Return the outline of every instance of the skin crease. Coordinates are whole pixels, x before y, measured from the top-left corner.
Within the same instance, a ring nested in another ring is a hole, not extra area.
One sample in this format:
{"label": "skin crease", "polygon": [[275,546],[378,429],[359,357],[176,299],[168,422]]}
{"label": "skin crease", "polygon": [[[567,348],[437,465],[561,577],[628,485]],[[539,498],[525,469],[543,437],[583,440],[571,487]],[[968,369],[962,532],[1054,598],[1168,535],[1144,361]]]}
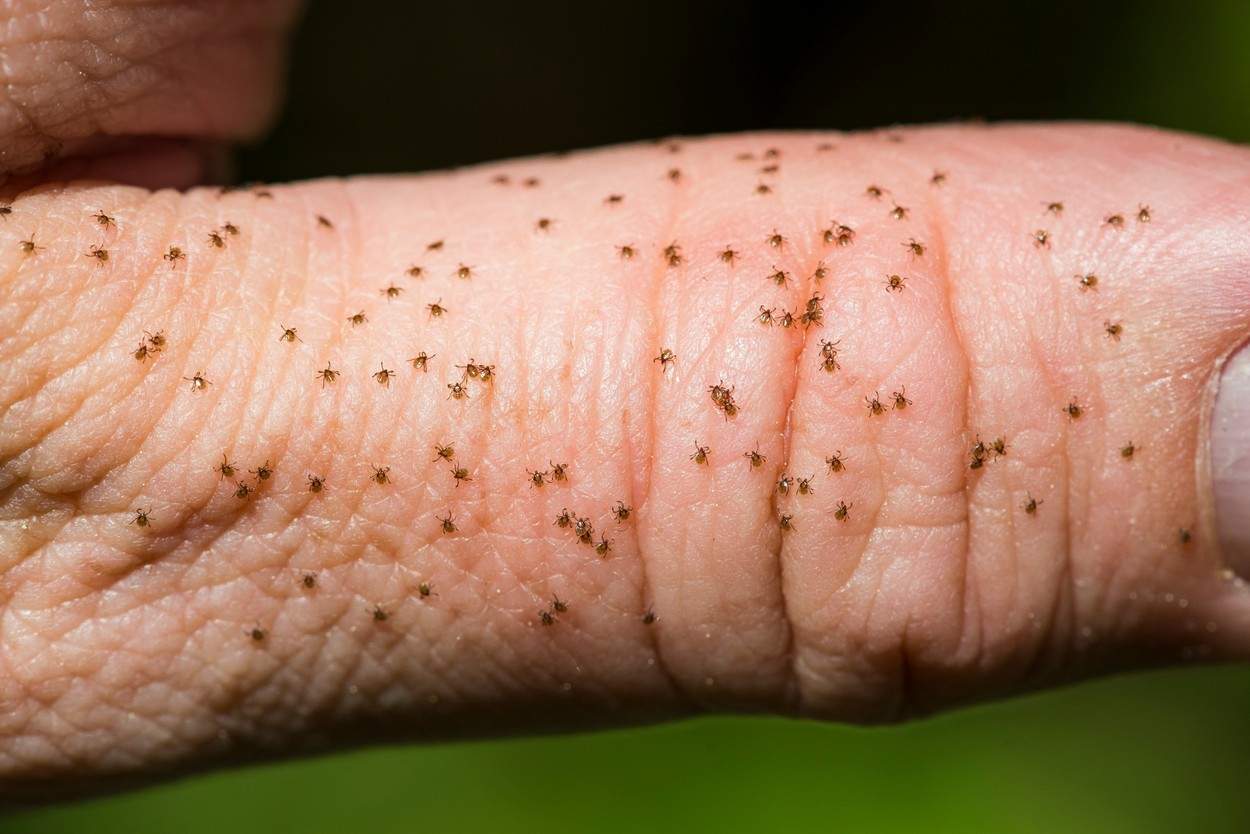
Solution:
{"label": "skin crease", "polygon": [[[1245,588],[1224,569],[1212,526],[1202,421],[1217,363],[1250,334],[1250,282],[1245,243],[1250,157],[1244,149],[1178,134],[1114,126],[936,127],[861,134],[751,134],[619,148],[421,176],[322,181],[257,190],[172,192],[75,182],[16,193],[0,227],[0,766],[8,796],[101,790],[246,757],[271,757],[371,739],[429,739],[655,720],[707,710],[764,710],[850,721],[889,720],[1125,666],[1244,656],[1250,629]],[[760,324],[759,305],[799,313],[820,294],[818,326]],[[590,520],[606,555],[554,523],[563,508]],[[1007,453],[970,468],[972,444],[1002,437]],[[534,486],[528,474],[567,462],[567,479]],[[738,411],[726,417],[708,393],[721,380]],[[776,488],[782,473],[812,479],[809,494]],[[855,229],[849,245],[825,242],[834,221]],[[157,331],[166,343],[140,362],[132,352]],[[468,362],[493,364],[494,380],[465,378]],[[837,370],[822,368],[821,340],[837,342]],[[451,464],[435,455],[435,443],[455,446]],[[342,374],[330,385],[317,378],[328,363]],[[691,460],[697,442],[710,449],[706,466]],[[846,466],[834,473],[824,461],[838,449]],[[865,405],[879,391],[884,414]]]}

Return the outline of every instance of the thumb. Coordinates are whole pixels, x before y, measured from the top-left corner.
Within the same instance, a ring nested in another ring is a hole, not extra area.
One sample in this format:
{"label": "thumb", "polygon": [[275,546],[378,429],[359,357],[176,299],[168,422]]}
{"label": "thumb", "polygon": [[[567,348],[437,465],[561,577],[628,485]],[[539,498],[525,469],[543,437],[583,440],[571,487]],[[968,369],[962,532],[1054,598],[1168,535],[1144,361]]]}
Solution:
{"label": "thumb", "polygon": [[153,187],[189,187],[211,174],[221,145],[258,134],[274,114],[282,73],[286,33],[299,5],[298,0],[164,0],[142,3],[98,4],[80,0],[19,0],[5,4],[0,31],[0,84],[5,93],[0,106],[0,176],[40,173],[47,179],[95,178]]}

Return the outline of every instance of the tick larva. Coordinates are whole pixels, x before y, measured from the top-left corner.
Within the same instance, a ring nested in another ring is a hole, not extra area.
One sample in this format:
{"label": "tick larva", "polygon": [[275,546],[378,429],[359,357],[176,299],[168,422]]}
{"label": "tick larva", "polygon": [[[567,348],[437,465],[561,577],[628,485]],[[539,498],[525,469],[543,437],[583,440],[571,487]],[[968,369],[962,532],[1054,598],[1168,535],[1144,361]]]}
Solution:
{"label": "tick larva", "polygon": [[320,380],[323,388],[327,384],[334,384],[341,372],[332,368],[328,362],[326,368],[317,372],[316,378]]}
{"label": "tick larva", "polygon": [[695,443],[695,452],[690,455],[690,459],[699,465],[706,465],[708,462],[708,457],[710,450],[708,447],[699,445],[697,441]]}
{"label": "tick larva", "polygon": [[191,377],[182,378],[190,383],[190,387],[193,392],[205,391],[212,383],[205,378],[202,372],[197,372]]}

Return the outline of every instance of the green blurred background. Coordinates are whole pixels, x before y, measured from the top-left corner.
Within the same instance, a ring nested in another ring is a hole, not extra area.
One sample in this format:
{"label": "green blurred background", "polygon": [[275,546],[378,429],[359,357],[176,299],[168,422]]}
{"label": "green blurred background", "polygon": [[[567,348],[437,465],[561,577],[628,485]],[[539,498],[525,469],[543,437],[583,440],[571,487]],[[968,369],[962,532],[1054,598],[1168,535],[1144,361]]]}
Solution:
{"label": "green blurred background", "polygon": [[[854,128],[923,120],[1068,118],[1133,120],[1250,141],[1250,2],[820,3],[801,2],[568,4],[472,2],[436,6],[412,2],[314,0],[295,43],[289,104],[271,136],[240,154],[240,178],[265,180],[450,166],[494,158],[675,134],[780,127]],[[1250,667],[1167,671],[1111,680],[984,707],[898,728],[866,730],[760,718],[704,720],[648,729],[550,738],[374,750],[201,777],[139,793],[0,819],[2,832],[215,832],[367,832],[669,831],[1096,832],[1250,832]]]}

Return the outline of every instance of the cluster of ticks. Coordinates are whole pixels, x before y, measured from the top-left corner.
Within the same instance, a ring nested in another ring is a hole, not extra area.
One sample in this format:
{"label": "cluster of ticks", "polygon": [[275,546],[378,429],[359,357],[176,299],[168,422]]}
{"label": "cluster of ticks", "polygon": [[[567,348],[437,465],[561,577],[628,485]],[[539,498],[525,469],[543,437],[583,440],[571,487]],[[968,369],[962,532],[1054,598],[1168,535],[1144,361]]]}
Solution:
{"label": "cluster of ticks", "polygon": [[[802,308],[794,311],[761,305],[752,317],[760,326],[809,329],[824,326],[824,295],[812,291]],[[274,475],[274,465],[267,460],[244,471],[224,453],[214,468],[221,478],[234,481],[234,497],[246,501]],[[612,542],[605,532],[597,535],[592,519],[564,507],[553,523],[605,559],[612,551]],[[456,367],[462,374],[447,385],[449,399],[471,400],[474,386],[490,386],[496,377],[496,365],[470,359]],[[764,178],[779,173],[781,151],[771,147],[758,156],[750,151],[735,155],[738,162],[763,161],[752,195],[772,195],[775,187]],[[976,471],[1009,453],[1009,442],[1002,435],[987,443],[977,435],[968,452],[968,468]],[[912,406],[904,385],[883,398],[878,390],[864,397],[865,408],[872,418]],[[707,387],[712,408],[729,421],[740,412],[734,386],[721,379]],[[547,469],[525,471],[531,489],[568,482],[569,464],[549,462]],[[469,469],[457,460],[453,444],[434,444],[434,462],[445,462],[456,486],[473,479]],[[856,229],[835,219],[819,232],[822,245],[843,248],[855,245]],[[140,363],[160,354],[169,342],[164,330],[144,331],[143,339],[129,353]],[[818,370],[831,375],[841,370],[838,340],[818,341]],[[797,478],[783,471],[775,487],[779,495],[814,493],[814,475]],[[203,233],[207,247],[223,249],[242,230],[228,221]],[[556,595],[537,615],[543,626],[555,625],[570,605]],[[907,291],[908,276],[891,272],[881,277],[883,292],[894,295]],[[681,266],[687,258],[676,240],[661,248],[663,262],[670,268]],[[839,448],[823,459],[830,477],[847,470],[848,458]],[[673,349],[663,346],[653,360],[662,375],[679,359]],[[342,372],[327,364],[311,381],[323,387],[337,384]],[[1090,272],[1073,276],[1078,292],[1096,292],[1100,277]],[[435,355],[422,351],[406,361],[416,373],[427,373]],[[187,250],[172,244],[162,256],[172,270],[187,259]],[[1028,235],[1032,246],[1048,250],[1055,240],[1049,231],[1039,228]],[[697,466],[708,466],[711,450],[696,439],[689,459]],[[382,364],[370,375],[380,387],[387,388],[398,373]],[[205,391],[213,383],[198,371],[185,379],[192,394]],[[916,260],[925,257],[927,245],[913,236],[900,243]],[[776,267],[763,278],[778,287],[788,287],[794,276]],[[390,467],[374,464],[368,478],[377,485],[391,484]],[[109,262],[109,250],[101,243],[83,253],[101,267]],[[277,341],[291,344],[303,341],[296,328],[280,323]],[[733,268],[741,253],[730,244],[714,254],[719,261]],[[452,534],[458,529],[452,512],[434,516],[441,533]],[[1129,223],[1125,214],[1111,213],[1101,221],[1106,229],[1121,230]],[[91,216],[104,232],[117,226],[116,219],[102,208]],[[130,523],[145,529],[153,523],[150,509],[136,508]],[[1062,201],[1041,202],[1040,216],[1058,217],[1065,211]],[[327,486],[324,475],[307,473],[307,491],[320,494]],[[619,525],[628,522],[633,510],[621,500],[610,511]],[[890,192],[877,184],[868,184],[862,193],[865,199],[879,202]],[[763,238],[766,246],[779,250],[787,246],[787,238],[775,229]],[[767,460],[757,447],[743,453],[751,469],[761,469]],[[1075,397],[1062,409],[1070,420],[1080,420],[1085,410]],[[430,319],[440,319],[450,312],[439,299],[425,305]],[[1125,331],[1121,322],[1104,321],[1105,337],[1118,341]],[[832,514],[838,522],[848,522],[853,504],[839,500]],[[618,257],[629,261],[641,254],[636,244],[615,245]],[[907,221],[911,210],[895,202],[885,211],[893,220]],[[819,286],[830,270],[822,260],[811,273],[809,286]],[[21,252],[30,257],[44,248],[31,236],[19,242]],[[1130,216],[1141,225],[1152,221],[1151,207],[1141,204]],[[1027,514],[1035,517],[1044,501],[1029,494],[1022,507]],[[460,262],[451,274],[460,280],[472,280],[475,268]],[[387,300],[399,297],[405,288],[392,282],[379,291]],[[535,233],[550,232],[556,221],[549,217],[539,217],[534,224]],[[784,533],[795,529],[793,514],[781,513],[776,520]],[[408,279],[426,278],[427,268],[414,264],[403,270]],[[1123,459],[1131,460],[1141,448],[1130,440],[1119,449]],[[937,189],[948,181],[948,172],[934,171],[927,183]],[[317,588],[317,574],[304,572],[297,580],[308,590]],[[686,178],[681,169],[673,166],[662,176],[677,185]],[[369,321],[363,309],[346,318],[353,329]],[[612,192],[602,202],[609,208],[623,204],[626,195]],[[429,582],[421,582],[417,590],[422,600],[437,596]],[[273,199],[271,190],[242,185],[258,199]],[[500,172],[490,179],[495,186],[511,186],[514,178]],[[334,230],[331,219],[315,214],[312,221],[322,230]],[[374,621],[384,622],[390,614],[379,605],[370,610]],[[246,633],[254,641],[263,641],[267,634],[259,625]],[[424,245],[427,253],[442,251],[446,241],[439,239]],[[536,176],[514,180],[527,189],[542,184]],[[12,204],[0,204],[0,221],[15,213]],[[641,619],[648,626],[658,619],[649,608]],[[1182,545],[1193,538],[1188,529],[1177,531]],[[835,149],[831,142],[817,144],[818,154]],[[671,153],[681,150],[679,142],[666,145]]]}

